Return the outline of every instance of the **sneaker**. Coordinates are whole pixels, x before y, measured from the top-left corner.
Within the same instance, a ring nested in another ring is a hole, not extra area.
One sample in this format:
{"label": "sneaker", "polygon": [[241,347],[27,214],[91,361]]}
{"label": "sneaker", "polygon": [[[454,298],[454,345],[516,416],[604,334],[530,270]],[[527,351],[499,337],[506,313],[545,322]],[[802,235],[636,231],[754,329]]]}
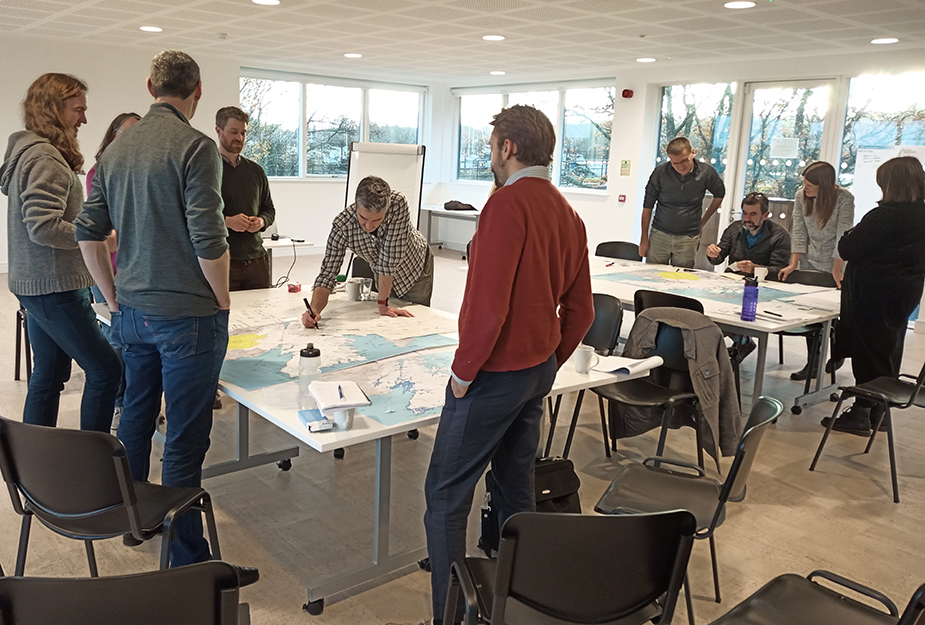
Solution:
{"label": "sneaker", "polygon": [[[868,410],[852,406],[838,416],[832,428],[835,431],[843,432],[853,434],[860,436],[869,436],[871,432],[870,414]],[[832,417],[824,417],[821,422],[824,427],[828,427]]]}
{"label": "sneaker", "polygon": [[744,342],[738,342],[737,349],[736,360],[741,363],[747,356],[758,347],[753,339],[745,337],[741,337],[740,341],[744,339]]}
{"label": "sneaker", "polygon": [[121,414],[123,407],[117,405],[114,409],[113,416],[111,424],[111,429],[114,434],[117,430],[120,422]]}
{"label": "sneaker", "polygon": [[838,371],[845,363],[845,358],[841,358],[836,360],[829,359],[825,366],[825,372],[830,374],[834,371]]}
{"label": "sneaker", "polygon": [[794,381],[805,381],[808,376],[815,378],[817,373],[814,371],[810,374],[810,366],[808,362],[801,370],[794,372],[790,374],[790,379]]}

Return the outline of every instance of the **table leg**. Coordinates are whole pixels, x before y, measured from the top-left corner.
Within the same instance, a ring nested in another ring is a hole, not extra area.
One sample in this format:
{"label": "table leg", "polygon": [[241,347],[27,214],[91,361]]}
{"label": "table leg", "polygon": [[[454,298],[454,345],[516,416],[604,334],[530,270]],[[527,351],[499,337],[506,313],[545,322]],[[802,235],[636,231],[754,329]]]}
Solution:
{"label": "table leg", "polygon": [[308,602],[318,602],[334,594],[342,592],[413,564],[427,557],[427,548],[423,547],[399,554],[389,555],[390,515],[391,459],[391,437],[387,437],[376,440],[376,464],[372,564],[361,569],[335,576],[320,584],[307,587]]}
{"label": "table leg", "polygon": [[758,347],[756,364],[755,375],[751,405],[754,406],[761,394],[763,389],[763,379],[765,374],[765,370],[768,342],[768,332],[762,332],[757,336],[758,342]]}
{"label": "table leg", "polygon": [[828,359],[828,352],[829,340],[832,324],[832,320],[828,320],[823,323],[822,338],[822,343],[820,352],[818,369],[814,389],[810,392],[795,398],[794,403],[794,408],[799,409],[806,406],[827,401],[832,393],[837,392],[837,384],[831,384],[825,387],[825,382],[828,376],[825,372],[825,364]]}
{"label": "table leg", "polygon": [[202,473],[203,479],[226,474],[270,463],[291,460],[299,455],[299,447],[294,447],[273,452],[267,452],[254,455],[250,455],[249,448],[249,409],[244,405],[238,402],[237,417],[237,451],[235,460],[223,462],[203,468]]}

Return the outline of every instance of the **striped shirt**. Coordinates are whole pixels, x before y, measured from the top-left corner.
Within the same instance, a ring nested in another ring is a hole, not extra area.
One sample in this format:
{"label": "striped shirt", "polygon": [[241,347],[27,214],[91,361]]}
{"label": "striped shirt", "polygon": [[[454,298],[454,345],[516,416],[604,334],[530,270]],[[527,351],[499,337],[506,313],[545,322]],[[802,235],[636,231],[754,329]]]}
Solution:
{"label": "striped shirt", "polygon": [[360,226],[356,214],[356,204],[351,204],[334,218],[326,246],[325,256],[314,285],[333,290],[336,283],[336,277],[342,266],[345,253],[348,248],[366,261],[377,275],[393,276],[392,293],[399,299],[415,284],[423,271],[427,255],[428,244],[421,233],[412,225],[407,201],[402,193],[394,190],[384,220],[374,232],[367,232]]}

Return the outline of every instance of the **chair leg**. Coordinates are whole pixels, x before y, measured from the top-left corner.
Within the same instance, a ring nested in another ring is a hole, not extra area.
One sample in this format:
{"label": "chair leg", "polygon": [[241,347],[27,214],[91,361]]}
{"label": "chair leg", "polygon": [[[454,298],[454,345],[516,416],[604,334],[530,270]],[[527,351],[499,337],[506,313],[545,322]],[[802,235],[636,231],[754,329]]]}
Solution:
{"label": "chair leg", "polygon": [[888,406],[885,412],[885,416],[887,427],[888,446],[890,462],[893,496],[894,503],[900,503],[898,483],[894,444],[894,438],[890,410]]}
{"label": "chair leg", "polygon": [[665,407],[663,414],[663,418],[656,451],[656,456],[661,456],[663,455],[667,434],[667,425],[668,425],[671,412],[671,408],[670,405]]}
{"label": "chair leg", "polygon": [[689,625],[695,625],[693,606],[692,598],[689,581],[689,576],[685,573],[684,584],[684,592]]}
{"label": "chair leg", "polygon": [[547,403],[550,414],[550,426],[544,453],[544,457],[549,457],[550,455],[553,437],[561,401],[562,395],[558,395],[556,399],[555,409],[553,406],[551,397],[547,397]]}
{"label": "chair leg", "polygon": [[713,578],[715,594],[715,603],[721,603],[721,597],[720,593],[718,569],[715,541],[713,534],[709,535],[709,542],[713,572]]}
{"label": "chair leg", "polygon": [[205,517],[209,539],[210,548],[213,560],[221,560],[221,554],[218,537],[213,508],[210,495],[204,491],[201,498],[201,509]]}
{"label": "chair leg", "polygon": [[582,402],[585,391],[585,389],[581,389],[578,395],[573,413],[572,419],[570,424],[566,442],[563,452],[563,458],[568,458],[569,453],[577,423]]}
{"label": "chair leg", "polygon": [[16,564],[15,567],[15,576],[20,577],[24,576],[24,569],[26,558],[31,525],[32,515],[28,513],[23,516]]}
{"label": "chair leg", "polygon": [[173,538],[174,540],[173,517],[166,519],[163,527],[162,538],[160,562],[160,570],[167,570],[169,567],[170,548]]}
{"label": "chair leg", "polygon": [[864,452],[865,454],[869,453],[871,449],[880,427],[885,418],[886,412],[881,412],[880,416],[877,421],[874,425],[866,446]]}
{"label": "chair leg", "polygon": [[602,411],[600,415],[602,430],[602,438],[604,446],[605,454],[606,458],[611,458],[611,454],[609,436],[608,424],[605,416]]}
{"label": "chair leg", "polygon": [[824,446],[831,431],[837,416],[839,413],[845,397],[844,391],[839,397],[839,398],[834,411],[814,457],[809,470],[813,472],[821,455]]}
{"label": "chair leg", "polygon": [[[705,469],[704,462],[703,439],[703,419],[699,407],[697,407],[694,420],[696,450],[698,461],[698,466]],[[717,455],[715,459],[717,470],[721,474],[721,468],[719,464],[719,450],[715,450]]]}
{"label": "chair leg", "polygon": [[783,365],[784,364],[783,347],[783,338],[784,338],[782,334],[779,334],[779,364]]}
{"label": "chair leg", "polygon": [[24,312],[24,334],[25,356],[26,376],[27,382],[31,380],[32,366],[32,360],[31,343],[29,338],[28,323],[27,317]]}
{"label": "chair leg", "polygon": [[20,374],[21,366],[22,338],[23,320],[21,310],[17,310],[16,315],[15,359],[14,380],[18,382],[21,378]]}
{"label": "chair leg", "polygon": [[806,379],[804,385],[804,395],[809,394],[812,384],[813,374],[814,370],[817,376],[824,376],[824,363],[819,362],[821,354],[821,333],[817,331],[813,336],[808,359],[808,370]]}
{"label": "chair leg", "polygon": [[90,573],[90,577],[98,577],[98,571],[93,544],[92,540],[85,540],[85,545],[88,561]]}
{"label": "chair leg", "polygon": [[444,612],[444,623],[454,623],[458,601],[461,589],[459,580],[455,570],[451,569],[450,576],[450,580]]}
{"label": "chair leg", "polygon": [[[608,430],[608,434],[610,438],[611,450],[615,452],[618,450],[617,445],[617,440],[613,432],[613,420],[612,403],[608,401],[607,416]],[[602,396],[598,395],[600,415],[604,416],[605,412],[604,402]]]}

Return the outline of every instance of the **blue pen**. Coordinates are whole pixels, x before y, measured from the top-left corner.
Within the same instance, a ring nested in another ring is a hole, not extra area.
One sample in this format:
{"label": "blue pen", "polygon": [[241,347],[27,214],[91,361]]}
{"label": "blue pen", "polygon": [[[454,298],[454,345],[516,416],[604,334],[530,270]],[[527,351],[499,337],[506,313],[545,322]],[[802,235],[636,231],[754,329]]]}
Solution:
{"label": "blue pen", "polygon": [[344,400],[344,396],[341,385],[338,385],[338,391],[340,399]]}

